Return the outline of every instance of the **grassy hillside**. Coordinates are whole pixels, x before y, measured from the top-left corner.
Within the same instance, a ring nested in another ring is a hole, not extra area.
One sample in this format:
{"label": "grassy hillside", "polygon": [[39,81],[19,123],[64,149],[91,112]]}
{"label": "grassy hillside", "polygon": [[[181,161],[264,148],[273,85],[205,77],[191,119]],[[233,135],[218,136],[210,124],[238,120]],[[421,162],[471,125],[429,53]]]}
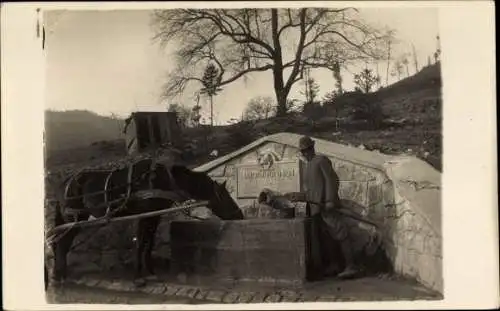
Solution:
{"label": "grassy hillside", "polygon": [[[196,166],[214,159],[210,154],[214,149],[218,150],[218,156],[223,156],[263,136],[280,132],[290,132],[309,135],[335,142],[389,154],[412,154],[422,159],[441,171],[442,141],[442,124],[441,75],[439,63],[422,69],[419,73],[373,93],[365,94],[350,92],[330,102],[325,102],[301,113],[291,113],[285,117],[262,120],[255,122],[242,122],[226,126],[191,128],[183,129],[185,147],[182,151],[184,160],[191,166]],[[99,161],[113,161],[125,155],[124,141],[120,139],[119,128],[123,125],[123,121],[103,117],[84,111],[74,112],[49,112],[47,120],[47,135],[49,147],[52,151],[47,163],[50,169],[64,164],[85,165]],[[58,151],[61,147],[73,149],[62,152]]]}
{"label": "grassy hillside", "polygon": [[441,170],[442,142],[442,104],[440,63],[422,69],[416,74],[371,94],[347,93],[331,102],[326,102],[301,113],[294,113],[282,118],[272,118],[255,122],[242,122],[232,125],[213,129],[207,138],[203,137],[203,129],[192,129],[185,131],[187,139],[194,147],[189,161],[195,166],[211,160],[208,154],[214,149],[219,150],[219,156],[231,152],[260,137],[279,132],[290,132],[309,135],[335,142],[389,154],[408,154],[416,156],[426,161],[438,170]]}
{"label": "grassy hillside", "polygon": [[92,112],[79,110],[69,111],[49,111],[45,111],[45,126],[46,148],[48,151],[70,149],[88,146],[97,141],[112,140],[120,138],[120,130],[123,125],[123,120],[106,117],[98,115]]}

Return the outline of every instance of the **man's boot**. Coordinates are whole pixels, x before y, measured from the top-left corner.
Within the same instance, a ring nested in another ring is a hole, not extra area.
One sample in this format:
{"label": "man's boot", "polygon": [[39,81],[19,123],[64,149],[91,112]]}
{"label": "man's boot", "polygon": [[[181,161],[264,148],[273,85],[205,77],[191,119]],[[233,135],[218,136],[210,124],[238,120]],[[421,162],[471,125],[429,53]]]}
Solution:
{"label": "man's boot", "polygon": [[341,279],[346,279],[355,277],[359,272],[359,270],[355,267],[354,260],[353,251],[351,245],[351,244],[348,238],[347,238],[342,241],[341,242],[341,247],[345,260],[346,265],[344,271],[343,271],[336,276]]}

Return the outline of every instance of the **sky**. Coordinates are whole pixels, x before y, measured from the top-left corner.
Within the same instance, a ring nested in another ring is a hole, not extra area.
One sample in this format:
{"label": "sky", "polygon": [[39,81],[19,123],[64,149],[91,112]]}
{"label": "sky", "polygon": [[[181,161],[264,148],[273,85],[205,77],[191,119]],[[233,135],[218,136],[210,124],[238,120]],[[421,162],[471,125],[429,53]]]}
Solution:
{"label": "sky", "polygon": [[[46,32],[46,108],[54,110],[89,110],[101,115],[113,115],[126,116],[132,112],[140,110],[165,111],[169,103],[176,101],[187,107],[192,107],[195,103],[193,93],[184,94],[182,98],[166,101],[160,97],[161,87],[168,77],[168,73],[175,65],[172,55],[173,49],[163,49],[151,40],[153,35],[150,25],[150,11],[143,10],[89,11],[73,10],[47,12],[44,18]],[[436,50],[436,36],[438,32],[438,13],[436,8],[367,8],[360,11],[361,16],[368,22],[390,27],[396,30],[398,39],[402,42],[395,53],[411,50],[410,42],[416,47],[420,68],[427,63],[427,58]],[[268,72],[250,75],[246,81],[240,80],[224,87],[223,91],[214,99],[215,124],[225,124],[230,118],[239,118],[247,104],[254,96],[274,96],[272,73]],[[320,86],[320,97],[333,90],[335,81],[330,71],[320,70],[311,73]],[[301,93],[304,85],[299,82],[293,88],[289,98],[304,99]],[[352,74],[343,71],[344,89],[353,90]],[[202,99],[200,103],[205,115],[209,114],[207,101]],[[389,84],[396,80],[390,77]],[[413,68],[409,68],[412,75]]]}

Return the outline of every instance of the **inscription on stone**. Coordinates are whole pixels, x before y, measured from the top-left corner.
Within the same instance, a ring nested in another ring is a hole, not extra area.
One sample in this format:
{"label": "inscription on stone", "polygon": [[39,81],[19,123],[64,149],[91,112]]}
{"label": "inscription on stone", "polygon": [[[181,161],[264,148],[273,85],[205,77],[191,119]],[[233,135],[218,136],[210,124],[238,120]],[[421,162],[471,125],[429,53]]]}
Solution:
{"label": "inscription on stone", "polygon": [[282,193],[298,191],[300,190],[300,186],[299,165],[298,161],[284,161],[282,162],[274,162],[272,166],[268,168],[263,167],[257,164],[246,164],[237,166],[237,198],[255,198],[265,187]]}

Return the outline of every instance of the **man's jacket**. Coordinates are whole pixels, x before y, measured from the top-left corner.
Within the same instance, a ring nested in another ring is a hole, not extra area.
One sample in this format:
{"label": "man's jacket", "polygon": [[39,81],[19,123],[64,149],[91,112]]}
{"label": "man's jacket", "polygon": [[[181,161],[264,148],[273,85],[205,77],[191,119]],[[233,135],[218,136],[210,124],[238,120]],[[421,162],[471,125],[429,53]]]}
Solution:
{"label": "man's jacket", "polygon": [[315,155],[311,161],[305,163],[304,178],[305,199],[309,202],[314,202],[318,204],[311,203],[311,208],[321,211],[323,215],[328,214],[328,210],[335,208],[340,208],[340,200],[338,194],[339,184],[339,180],[338,176],[333,169],[331,161],[328,157],[321,155]]}

